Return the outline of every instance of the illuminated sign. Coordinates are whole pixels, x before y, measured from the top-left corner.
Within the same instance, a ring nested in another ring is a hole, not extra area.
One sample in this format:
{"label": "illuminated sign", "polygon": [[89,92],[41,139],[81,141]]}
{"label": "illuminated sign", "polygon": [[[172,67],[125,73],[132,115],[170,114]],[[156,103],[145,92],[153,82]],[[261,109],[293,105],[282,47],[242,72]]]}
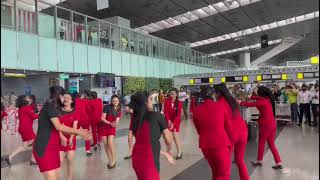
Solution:
{"label": "illuminated sign", "polygon": [[249,81],[249,77],[247,76],[243,76],[242,79],[243,82],[248,82]]}
{"label": "illuminated sign", "polygon": [[304,79],[303,73],[298,73],[297,75],[297,79]]}
{"label": "illuminated sign", "polygon": [[319,57],[317,56],[313,57],[311,57],[310,62],[312,64],[319,64]]}
{"label": "illuminated sign", "polygon": [[189,84],[194,84],[194,79],[190,79],[189,82]]}
{"label": "illuminated sign", "polygon": [[194,79],[194,83],[196,84],[200,84],[201,83],[201,79]]}
{"label": "illuminated sign", "polygon": [[234,80],[237,81],[242,81],[244,79],[241,77],[234,77]]}
{"label": "illuminated sign", "polygon": [[257,75],[256,79],[257,81],[261,81],[262,80],[262,76],[261,75]]}
{"label": "illuminated sign", "polygon": [[4,73],[4,76],[7,77],[11,77],[22,78],[26,78],[26,74],[16,73]]}
{"label": "illuminated sign", "polygon": [[277,79],[281,79],[282,78],[280,74],[273,74],[272,77],[272,79],[277,80]]}
{"label": "illuminated sign", "polygon": [[272,76],[270,75],[262,75],[262,79],[265,80],[271,80],[272,78]]}
{"label": "illuminated sign", "polygon": [[226,78],[224,77],[222,77],[221,80],[222,83],[225,83],[226,82]]}
{"label": "illuminated sign", "polygon": [[214,83],[214,78],[209,78],[209,83]]}
{"label": "illuminated sign", "polygon": [[282,74],[281,77],[282,80],[287,80],[287,74]]}

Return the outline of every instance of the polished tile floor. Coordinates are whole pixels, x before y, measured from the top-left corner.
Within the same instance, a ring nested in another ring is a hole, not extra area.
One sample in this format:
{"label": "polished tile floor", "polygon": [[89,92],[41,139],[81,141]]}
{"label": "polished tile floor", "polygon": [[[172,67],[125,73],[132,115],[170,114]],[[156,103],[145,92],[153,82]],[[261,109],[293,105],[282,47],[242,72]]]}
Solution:
{"label": "polished tile floor", "polygon": [[[248,163],[256,158],[257,138],[257,128],[251,130],[252,137],[247,146],[247,150],[245,159],[247,163],[252,180],[315,180],[319,179],[319,133],[317,129],[308,127],[298,127],[294,126],[290,127],[279,128],[276,143],[278,147],[284,163],[284,170],[276,171],[271,168],[274,162],[271,153],[267,150],[265,155],[263,167],[257,168],[252,168]],[[135,180],[136,178],[130,160],[122,160],[126,156],[128,151],[127,142],[127,134],[129,121],[128,117],[124,117],[121,122],[118,128],[119,132],[116,139],[117,157],[117,167],[112,170],[107,170],[107,159],[103,149],[94,153],[91,157],[86,158],[82,140],[79,140],[77,150],[75,168],[74,167],[75,180],[85,180],[89,179],[102,180]],[[211,172],[198,147],[198,140],[195,130],[191,121],[183,121],[180,134],[183,144],[183,159],[178,161],[175,166],[171,166],[161,157],[161,180],[171,180],[210,180]],[[1,162],[1,179],[6,180],[40,180],[42,177],[36,166],[30,167],[28,161],[31,151],[19,154],[13,161],[13,165],[10,169],[4,161]],[[1,137],[1,156],[6,157],[14,148],[20,144],[20,136],[3,131]],[[231,180],[239,180],[236,166],[233,163]],[[61,179],[64,180],[64,170],[62,170]]]}

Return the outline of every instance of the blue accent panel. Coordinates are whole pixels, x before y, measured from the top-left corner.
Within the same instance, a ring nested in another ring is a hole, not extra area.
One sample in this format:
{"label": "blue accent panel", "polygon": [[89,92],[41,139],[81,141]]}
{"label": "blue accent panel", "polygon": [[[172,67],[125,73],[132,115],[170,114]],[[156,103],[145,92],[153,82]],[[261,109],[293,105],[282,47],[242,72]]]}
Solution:
{"label": "blue accent panel", "polygon": [[84,44],[74,43],[74,71],[76,72],[83,73],[87,73],[88,71],[88,54],[88,50],[87,48],[88,46]]}
{"label": "blue accent panel", "polygon": [[122,74],[126,76],[130,76],[131,74],[130,68],[131,68],[130,64],[132,63],[131,61],[131,57],[129,53],[125,52],[122,52]]}
{"label": "blue accent panel", "polygon": [[17,68],[17,55],[16,46],[17,48],[16,39],[16,32],[14,31],[6,30],[1,28],[1,68]]}
{"label": "blue accent panel", "polygon": [[99,47],[89,46],[88,47],[88,72],[95,74],[99,72],[100,72],[100,64],[99,51]]}
{"label": "blue accent panel", "polygon": [[120,52],[116,50],[112,50],[112,73],[116,74],[117,75],[121,75],[122,73],[122,67],[121,67],[122,65],[121,52]]}
{"label": "blue accent panel", "polygon": [[106,73],[110,73],[112,72],[111,69],[112,69],[111,64],[111,51],[110,49],[100,48],[100,51],[101,55],[100,53],[101,65],[101,71]]}
{"label": "blue accent panel", "polygon": [[38,52],[38,36],[32,34],[28,34],[20,32],[18,34],[18,46],[19,44],[18,53],[18,58],[20,62],[20,63],[19,67],[23,69],[33,70],[37,70],[39,69]]}
{"label": "blue accent panel", "polygon": [[74,72],[73,54],[73,44],[72,42],[57,40],[57,48],[58,66],[58,72]]}
{"label": "blue accent panel", "polygon": [[57,71],[57,54],[56,41],[55,39],[39,37],[39,52],[40,66],[40,70],[49,71]]}
{"label": "blue accent panel", "polygon": [[147,77],[154,77],[154,71],[153,62],[153,58],[149,57],[146,57],[146,65],[147,65],[146,69]]}
{"label": "blue accent panel", "polygon": [[131,54],[131,64],[130,62],[131,66],[131,75],[134,76],[139,76],[139,56],[135,54]]}
{"label": "blue accent panel", "polygon": [[147,66],[146,57],[144,56],[139,56],[139,76],[144,77],[148,76],[147,75]]}

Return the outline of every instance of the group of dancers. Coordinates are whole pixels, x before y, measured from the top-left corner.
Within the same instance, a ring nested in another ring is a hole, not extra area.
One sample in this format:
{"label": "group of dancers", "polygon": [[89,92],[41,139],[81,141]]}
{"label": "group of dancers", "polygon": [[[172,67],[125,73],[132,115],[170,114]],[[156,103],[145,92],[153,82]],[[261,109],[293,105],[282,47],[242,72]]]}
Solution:
{"label": "group of dancers", "polygon": [[[53,86],[49,88],[50,97],[38,114],[34,105],[35,99],[28,96],[19,96],[17,102],[19,121],[19,132],[23,141],[23,145],[10,154],[6,160],[9,165],[16,154],[31,148],[33,153],[29,165],[37,164],[41,172],[46,180],[56,180],[60,177],[59,173],[62,162],[67,158],[67,180],[73,179],[73,165],[76,147],[76,136],[80,136],[86,141],[85,148],[88,156],[92,155],[91,146],[93,140],[93,149],[97,150],[101,141],[109,161],[106,168],[113,169],[116,165],[116,155],[114,141],[118,124],[122,117],[120,99],[116,94],[111,97],[110,104],[103,106],[102,101],[95,92],[87,91],[80,97],[76,94],[67,93],[61,86]],[[195,127],[199,135],[199,145],[212,170],[213,180],[229,180],[231,172],[231,153],[234,152],[234,160],[238,167],[240,180],[249,180],[249,175],[244,159],[248,133],[247,126],[240,113],[239,106],[255,106],[260,112],[259,123],[259,132],[258,155],[257,161],[252,162],[252,166],[262,166],[262,161],[265,143],[267,142],[276,162],[274,169],[282,169],[280,156],[274,143],[276,131],[276,122],[273,116],[271,92],[267,87],[259,86],[256,96],[251,96],[252,102],[240,102],[233,98],[225,84],[219,84],[212,87],[208,86],[201,87],[201,91],[192,97],[190,106]],[[139,92],[131,96],[130,101],[124,112],[131,114],[128,139],[129,153],[124,159],[132,159],[132,165],[139,180],[159,180],[160,155],[164,156],[170,164],[175,164],[176,160],[182,159],[182,151],[179,133],[181,120],[182,104],[178,99],[179,91],[174,87],[170,92],[164,103],[162,112],[155,112],[150,92]],[[38,119],[38,130],[36,135],[33,131],[32,126],[34,119]],[[166,150],[161,150],[159,141],[162,136],[166,146]],[[172,143],[176,144],[177,153],[174,158],[172,151]],[[5,116],[2,111],[1,118]]]}

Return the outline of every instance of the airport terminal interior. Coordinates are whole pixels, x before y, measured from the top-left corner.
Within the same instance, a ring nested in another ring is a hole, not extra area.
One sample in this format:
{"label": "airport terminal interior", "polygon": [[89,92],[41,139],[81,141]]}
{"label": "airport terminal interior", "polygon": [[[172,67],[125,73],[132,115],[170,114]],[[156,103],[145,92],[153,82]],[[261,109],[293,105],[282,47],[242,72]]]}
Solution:
{"label": "airport terminal interior", "polygon": [[1,180],[203,180],[319,180],[319,0],[1,0]]}

